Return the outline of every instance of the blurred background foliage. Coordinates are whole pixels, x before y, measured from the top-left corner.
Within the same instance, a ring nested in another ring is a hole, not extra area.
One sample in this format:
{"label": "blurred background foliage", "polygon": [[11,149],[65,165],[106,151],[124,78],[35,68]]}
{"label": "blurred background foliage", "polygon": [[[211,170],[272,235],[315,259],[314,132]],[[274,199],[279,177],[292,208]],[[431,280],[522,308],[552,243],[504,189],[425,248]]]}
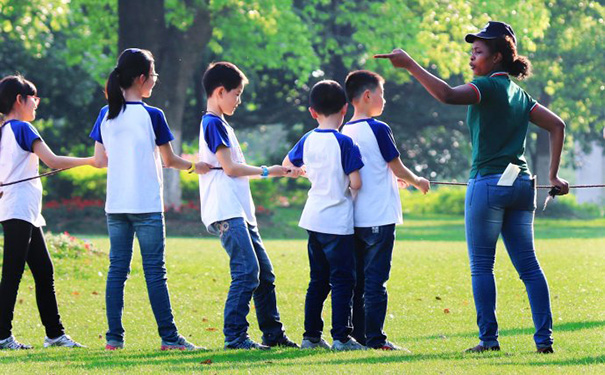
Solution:
{"label": "blurred background foliage", "polygon": [[[430,97],[408,74],[372,57],[375,53],[387,52],[398,46],[405,49],[423,65],[455,86],[472,79],[468,66],[469,46],[463,39],[465,34],[481,28],[490,18],[505,21],[516,29],[520,53],[532,59],[535,75],[521,84],[531,95],[560,115],[567,122],[566,168],[575,168],[575,144],[585,151],[596,144],[602,145],[605,122],[605,71],[603,65],[605,38],[605,7],[601,1],[553,0],[371,0],[357,1],[319,0],[0,0],[0,75],[21,73],[36,84],[41,101],[35,125],[56,154],[91,155],[94,145],[88,135],[101,107],[105,105],[103,90],[105,80],[121,48],[136,45],[153,51],[160,80],[149,103],[162,107],[177,138],[172,146],[180,153],[197,153],[199,122],[206,104],[200,79],[206,66],[213,61],[227,60],[238,64],[251,80],[243,95],[243,104],[229,122],[236,128],[250,164],[279,164],[287,151],[302,134],[315,126],[306,109],[309,90],[316,81],[328,78],[342,82],[349,71],[362,68],[377,71],[386,77],[385,94],[387,105],[380,119],[391,125],[404,162],[419,174],[435,180],[465,180],[469,169],[470,147],[465,120],[466,106],[444,106]],[[100,200],[104,198],[104,172],[78,168],[45,182],[46,202],[74,198]],[[256,204],[269,209],[286,199],[296,207],[307,186],[305,182],[287,180],[275,182],[254,182]],[[405,210],[441,212],[446,207],[459,214],[463,189],[441,189],[424,198],[404,191]],[[198,198],[195,177],[175,174],[166,176],[167,184],[177,188],[166,192],[167,206],[175,207]],[[537,127],[531,127],[527,148],[530,167],[534,172],[548,168],[548,143]],[[559,200],[578,210],[571,197]]]}

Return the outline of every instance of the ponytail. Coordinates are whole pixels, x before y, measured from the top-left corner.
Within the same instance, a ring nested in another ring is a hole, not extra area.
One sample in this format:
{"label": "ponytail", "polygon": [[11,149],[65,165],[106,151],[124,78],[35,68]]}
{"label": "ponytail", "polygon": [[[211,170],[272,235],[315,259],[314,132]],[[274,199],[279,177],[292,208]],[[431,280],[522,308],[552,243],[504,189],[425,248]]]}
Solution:
{"label": "ponytail", "polygon": [[532,68],[531,63],[527,57],[523,56],[518,56],[510,65],[508,69],[509,74],[515,77],[520,80],[530,77],[532,73]]}
{"label": "ponytail", "polygon": [[518,55],[516,45],[514,39],[508,35],[502,38],[484,40],[489,49],[492,54],[501,53],[502,57],[502,65],[504,70],[512,76],[520,80],[523,80],[531,76],[532,72],[532,68],[530,60],[525,56]]}
{"label": "ponytail", "polygon": [[125,100],[122,91],[120,83],[120,79],[119,74],[117,68],[111,72],[107,81],[105,91],[109,109],[108,112],[108,119],[112,119],[118,116],[120,112],[124,109],[125,105]]}
{"label": "ponytail", "polygon": [[118,116],[125,107],[126,103],[122,90],[130,88],[136,78],[141,76],[149,77],[149,73],[154,60],[151,51],[135,48],[130,48],[123,51],[119,56],[117,65],[110,74],[106,83],[105,92],[108,103],[108,119],[112,119]]}

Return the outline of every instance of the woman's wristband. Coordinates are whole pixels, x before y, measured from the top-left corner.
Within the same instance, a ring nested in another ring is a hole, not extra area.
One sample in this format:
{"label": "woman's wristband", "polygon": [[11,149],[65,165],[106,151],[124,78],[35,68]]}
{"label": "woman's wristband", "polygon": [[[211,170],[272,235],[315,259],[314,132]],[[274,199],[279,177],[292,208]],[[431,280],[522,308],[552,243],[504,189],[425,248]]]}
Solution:
{"label": "woman's wristband", "polygon": [[259,175],[264,178],[265,178],[269,176],[269,171],[267,167],[263,165],[259,167],[262,169],[262,173]]}

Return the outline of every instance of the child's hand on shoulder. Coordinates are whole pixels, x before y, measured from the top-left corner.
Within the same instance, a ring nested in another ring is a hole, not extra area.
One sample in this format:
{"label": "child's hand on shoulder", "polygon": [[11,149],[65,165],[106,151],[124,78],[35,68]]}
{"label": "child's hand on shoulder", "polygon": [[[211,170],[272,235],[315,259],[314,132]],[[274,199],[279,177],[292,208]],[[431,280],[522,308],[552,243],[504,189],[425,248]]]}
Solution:
{"label": "child's hand on shoulder", "polygon": [[418,177],[414,184],[413,183],[414,187],[421,191],[424,195],[425,194],[430,190],[430,183],[427,179],[422,177]]}

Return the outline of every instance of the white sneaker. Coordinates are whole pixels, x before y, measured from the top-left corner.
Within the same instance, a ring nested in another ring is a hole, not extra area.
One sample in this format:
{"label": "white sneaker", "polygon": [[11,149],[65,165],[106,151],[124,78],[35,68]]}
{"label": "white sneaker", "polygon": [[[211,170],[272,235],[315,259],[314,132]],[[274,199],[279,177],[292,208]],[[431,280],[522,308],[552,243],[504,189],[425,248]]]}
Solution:
{"label": "white sneaker", "polygon": [[364,346],[357,342],[354,338],[350,337],[349,337],[347,341],[333,340],[332,350],[340,351],[363,350],[367,350],[368,348]]}
{"label": "white sneaker", "polygon": [[65,334],[63,335],[58,337],[54,339],[51,339],[45,336],[44,345],[45,348],[50,347],[68,347],[72,348],[77,347],[85,347],[84,345],[80,344],[72,339],[71,337]]}
{"label": "white sneaker", "polygon": [[15,336],[11,336],[3,340],[0,340],[0,350],[2,349],[17,350],[23,350],[32,349],[33,347],[29,345],[23,344],[17,341],[14,337]]}
{"label": "white sneaker", "polygon": [[301,345],[301,349],[311,349],[318,348],[329,349],[331,348],[327,341],[326,340],[322,338],[318,339],[307,338],[303,338]]}

